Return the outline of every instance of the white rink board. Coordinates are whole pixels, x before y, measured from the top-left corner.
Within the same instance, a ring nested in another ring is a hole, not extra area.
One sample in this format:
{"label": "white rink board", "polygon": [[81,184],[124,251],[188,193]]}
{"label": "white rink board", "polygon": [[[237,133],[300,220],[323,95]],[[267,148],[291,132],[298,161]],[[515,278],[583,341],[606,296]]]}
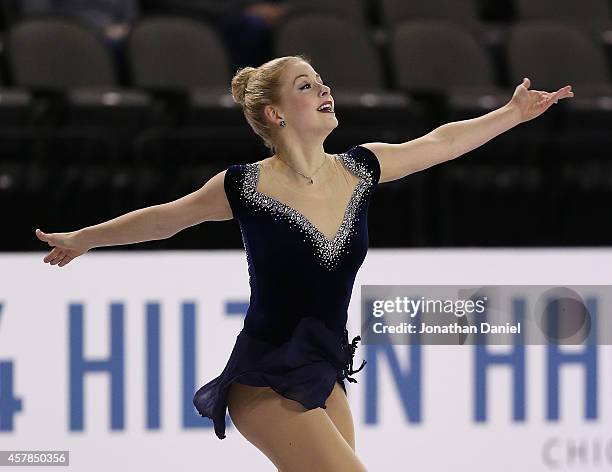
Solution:
{"label": "white rink board", "polygon": [[[231,311],[248,303],[249,287],[244,251],[194,251],[174,252],[94,250],[63,268],[42,263],[45,253],[0,254],[0,366],[12,381],[12,389],[0,383],[0,450],[70,450],[70,470],[89,472],[114,470],[181,471],[273,471],[272,464],[227,422],[227,438],[219,441],[206,419],[200,418],[192,407],[188,368],[193,368],[197,388],[221,373],[243,323],[242,315]],[[560,368],[559,421],[547,420],[547,359],[545,346],[526,346],[525,421],[513,421],[513,380],[509,369],[492,367],[488,372],[486,422],[475,422],[475,375],[474,346],[421,346],[420,420],[411,422],[399,393],[398,382],[384,356],[377,358],[375,373],[371,362],[355,376],[357,384],[346,382],[356,427],[357,452],[370,471],[404,471],[421,470],[485,471],[612,470],[612,347],[597,347],[597,417],[586,420],[585,365],[568,365]],[[517,250],[400,250],[370,249],[356,280],[349,315],[349,337],[358,335],[360,285],[464,285],[609,285],[612,281],[612,249],[561,249]],[[82,344],[84,361],[99,361],[99,370],[80,375],[72,363]],[[159,342],[147,332],[147,303],[159,310]],[[401,371],[408,374],[410,357],[407,346],[393,346]],[[146,368],[151,346],[159,351],[159,364]],[[370,346],[359,345],[354,364],[359,366]],[[110,361],[112,336],[118,355]],[[117,395],[111,408],[111,386]],[[41,470],[31,466],[17,470]],[[111,318],[117,323],[111,333]],[[190,357],[191,341],[196,345]]]}

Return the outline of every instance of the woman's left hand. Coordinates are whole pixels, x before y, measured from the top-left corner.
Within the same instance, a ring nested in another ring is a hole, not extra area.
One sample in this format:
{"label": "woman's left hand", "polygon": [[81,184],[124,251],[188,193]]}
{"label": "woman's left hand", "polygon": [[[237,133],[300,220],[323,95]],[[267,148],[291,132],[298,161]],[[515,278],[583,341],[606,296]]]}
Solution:
{"label": "woman's left hand", "polygon": [[574,96],[571,85],[566,86],[553,93],[535,90],[529,90],[530,82],[529,78],[524,78],[522,83],[516,87],[514,94],[509,104],[515,107],[519,110],[521,122],[525,122],[535,118],[545,112],[548,108],[562,99]]}

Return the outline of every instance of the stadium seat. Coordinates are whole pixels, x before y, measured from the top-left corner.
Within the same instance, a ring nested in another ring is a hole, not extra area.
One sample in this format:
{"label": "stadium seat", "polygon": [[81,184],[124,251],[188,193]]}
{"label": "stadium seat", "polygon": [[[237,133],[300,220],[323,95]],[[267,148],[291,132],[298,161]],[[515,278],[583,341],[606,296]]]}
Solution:
{"label": "stadium seat", "polygon": [[192,125],[236,124],[242,120],[242,114],[238,106],[231,100],[231,65],[229,56],[217,31],[205,23],[188,18],[175,16],[171,17],[153,16],[140,21],[135,27],[128,41],[127,49],[128,62],[133,84],[155,93],[166,94],[166,98],[177,95],[185,100],[186,108],[181,111],[186,114],[178,119]]}
{"label": "stadium seat", "polygon": [[568,113],[563,116],[565,126],[570,126],[574,131],[596,127],[608,129],[612,96],[612,89],[609,69],[604,51],[590,36],[577,27],[555,21],[542,20],[538,21],[534,20],[514,25],[510,33],[507,52],[509,76],[517,83],[524,77],[530,77],[534,89],[553,91],[571,83],[575,94],[571,101],[558,105]]}
{"label": "stadium seat", "polygon": [[479,5],[476,0],[430,0],[426,1],[418,0],[378,0],[381,20],[390,30],[407,21],[428,20],[444,20],[453,22],[468,30],[490,48],[495,48],[503,41],[507,28],[505,24],[481,21],[480,16]]}
{"label": "stadium seat", "polygon": [[[308,54],[316,63],[324,80],[339,88],[347,90],[374,91],[378,92],[386,88],[381,59],[365,28],[338,17],[320,14],[305,14],[290,19],[279,26],[275,36],[275,45],[276,55],[281,56],[302,52]],[[334,49],[334,54],[329,54],[331,44]]]}
{"label": "stadium seat", "polygon": [[440,92],[444,93],[455,88],[469,87],[494,88],[497,81],[492,63],[485,50],[470,33],[452,22],[440,20],[422,20],[402,23],[393,30],[390,53],[395,86],[402,89]]}
{"label": "stadium seat", "polygon": [[12,26],[8,33],[7,52],[11,75],[15,84],[38,92],[58,94],[67,101],[68,109],[67,123],[74,126],[99,126],[103,124],[116,127],[132,126],[136,123],[145,122],[150,112],[151,100],[149,96],[138,90],[127,90],[118,83],[116,68],[110,53],[101,39],[90,29],[78,21],[62,17],[45,15],[22,20]]}
{"label": "stadium seat", "polygon": [[227,90],[231,77],[231,67],[222,41],[217,32],[207,25],[199,21],[180,17],[151,17],[142,20],[136,24],[127,45],[129,66],[133,84],[146,89],[168,91],[185,91],[201,87]]}
{"label": "stadium seat", "polygon": [[427,104],[427,108],[433,116],[431,126],[436,126],[440,124],[436,117],[446,121],[465,119],[485,113],[505,104],[511,96],[510,92],[499,84],[499,78],[488,50],[479,42],[475,36],[456,23],[445,20],[420,20],[401,23],[393,29],[389,46],[394,85],[398,89],[423,99]]}
{"label": "stadium seat", "polygon": [[579,1],[571,0],[514,0],[517,16],[519,21],[548,20],[553,20],[581,28],[597,40],[605,43],[612,44],[612,21],[611,6],[609,0],[583,0]]}

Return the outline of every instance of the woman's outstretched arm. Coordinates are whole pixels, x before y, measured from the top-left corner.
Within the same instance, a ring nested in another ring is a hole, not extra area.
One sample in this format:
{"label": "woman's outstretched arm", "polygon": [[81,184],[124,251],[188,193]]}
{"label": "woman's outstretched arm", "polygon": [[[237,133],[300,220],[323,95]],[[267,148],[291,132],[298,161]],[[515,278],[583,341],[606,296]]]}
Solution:
{"label": "woman's outstretched arm", "polygon": [[530,82],[526,77],[516,88],[512,98],[506,105],[482,116],[476,118],[448,123],[437,128],[422,137],[400,144],[376,143],[368,143],[361,145],[372,151],[378,158],[381,170],[380,183],[399,179],[413,173],[460,156],[478,147],[504,132],[517,125],[535,118],[561,99],[574,96],[569,85],[553,93],[534,90],[529,90]]}
{"label": "woman's outstretched arm", "polygon": [[184,229],[206,221],[219,221],[231,219],[233,215],[224,188],[225,170],[214,176],[199,189],[175,201],[139,209],[99,224],[83,228],[73,232],[53,233],[45,233],[37,228],[36,236],[53,248],[42,261],[62,267],[75,258],[96,247],[122,245],[169,238]]}

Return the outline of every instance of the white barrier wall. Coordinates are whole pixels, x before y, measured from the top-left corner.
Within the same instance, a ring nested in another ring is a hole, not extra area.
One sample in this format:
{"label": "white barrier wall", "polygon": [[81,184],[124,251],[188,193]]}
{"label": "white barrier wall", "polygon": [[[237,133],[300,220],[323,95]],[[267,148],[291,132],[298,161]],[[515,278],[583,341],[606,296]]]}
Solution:
{"label": "white barrier wall", "polygon": [[[42,263],[45,253],[0,255],[0,450],[70,450],[70,471],[134,470],[273,471],[271,463],[237,433],[228,416],[226,440],[217,439],[208,420],[198,416],[191,403],[194,390],[221,373],[242,325],[249,293],[246,259],[242,251],[189,252],[105,252],[95,250],[62,268]],[[587,360],[552,367],[545,346],[526,346],[523,364],[477,366],[475,346],[423,346],[412,352],[409,346],[392,346],[391,355],[360,343],[355,359],[355,367],[366,357],[369,364],[355,376],[359,383],[346,383],[357,432],[357,452],[370,471],[450,470],[457,471],[487,471],[612,470],[612,347],[599,345]],[[356,279],[349,315],[349,336],[358,335],[360,284],[601,285],[611,283],[612,250],[371,250]],[[478,368],[486,370],[486,384],[477,389]],[[525,373],[525,385],[518,385],[514,376],[518,369]],[[491,346],[491,353],[507,353],[509,346]]]}

